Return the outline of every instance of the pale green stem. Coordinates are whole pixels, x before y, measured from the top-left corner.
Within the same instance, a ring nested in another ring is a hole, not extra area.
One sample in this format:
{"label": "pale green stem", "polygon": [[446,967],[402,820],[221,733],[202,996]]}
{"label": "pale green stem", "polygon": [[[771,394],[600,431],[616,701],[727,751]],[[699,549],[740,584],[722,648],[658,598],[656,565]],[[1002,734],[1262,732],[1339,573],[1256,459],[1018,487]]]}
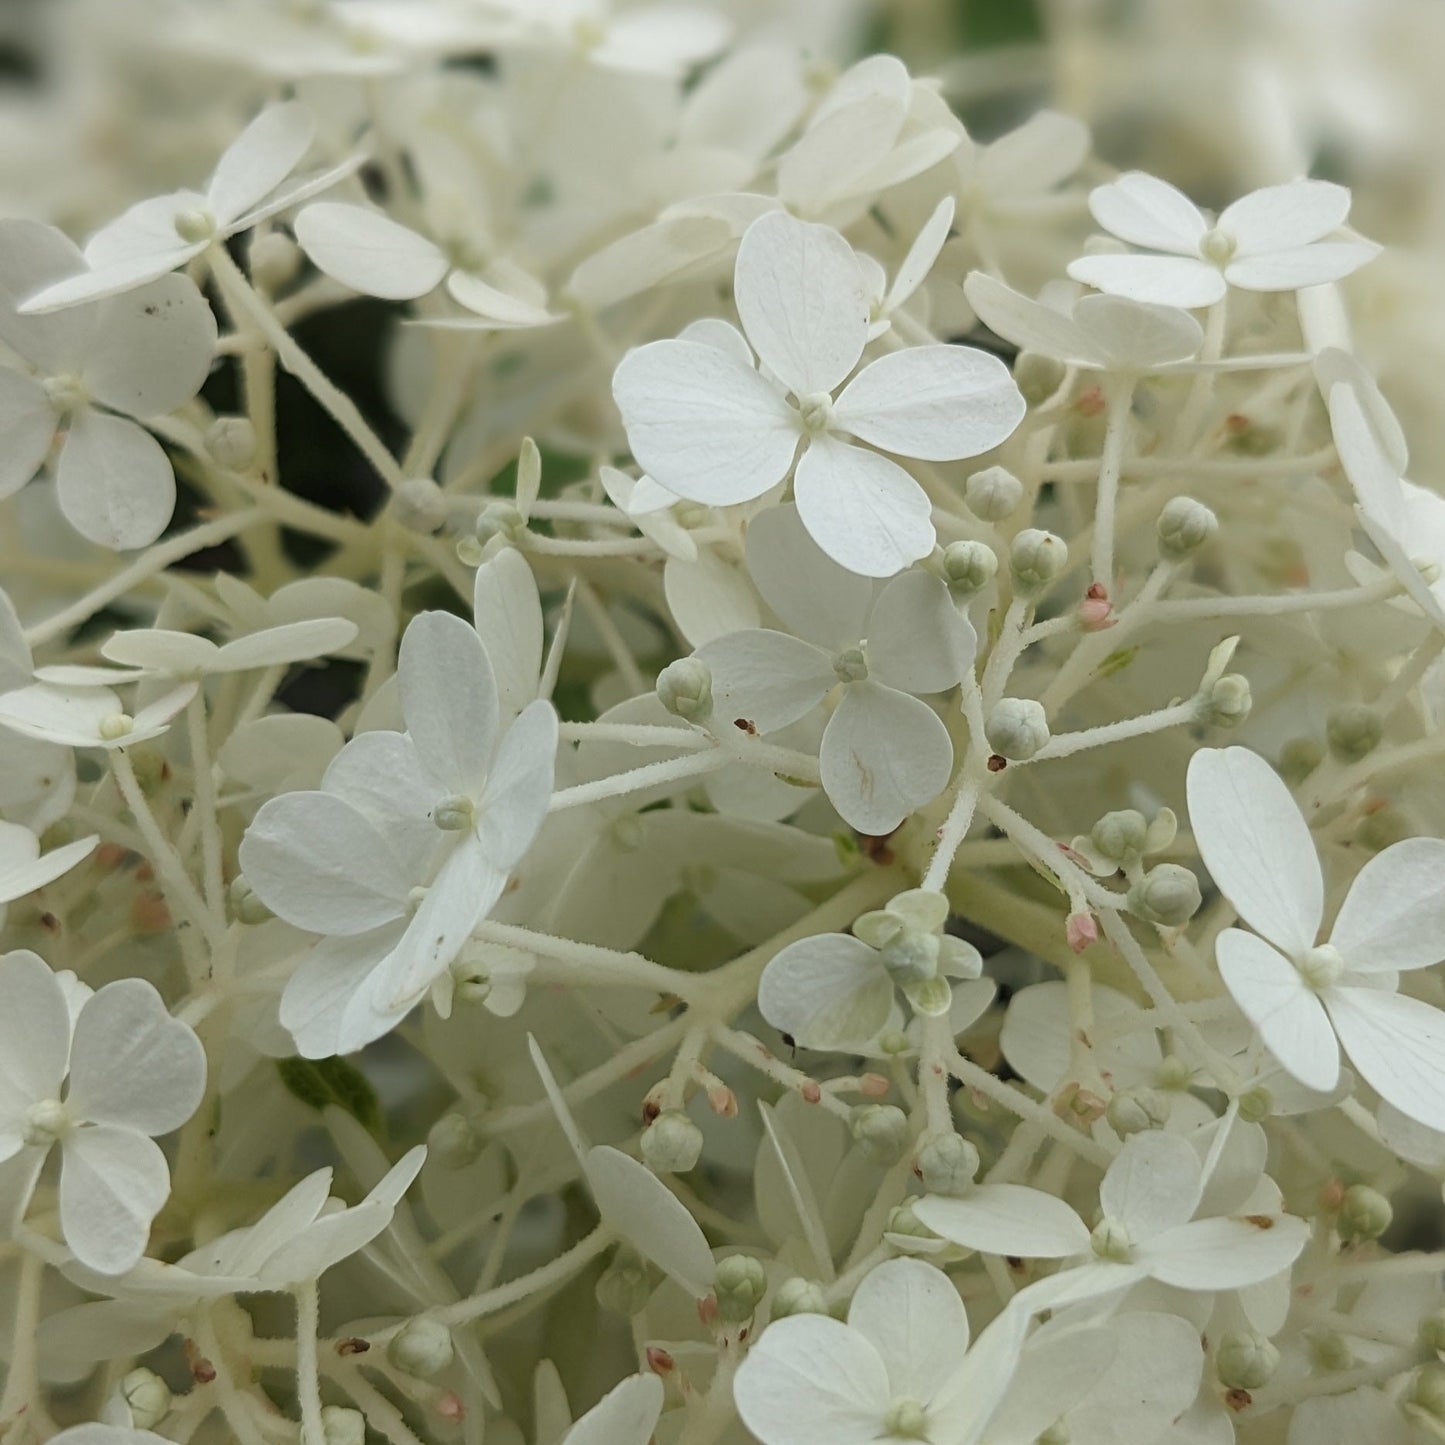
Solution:
{"label": "pale green stem", "polygon": [[298,1398],[302,1420],[302,1445],[327,1445],[321,1411],[320,1382],[317,1349],[319,1330],[319,1285],[312,1279],[294,1288],[297,1318],[296,1361],[295,1367]]}
{"label": "pale green stem", "polygon": [[1113,584],[1116,503],[1125,448],[1127,443],[1134,390],[1133,378],[1108,377],[1105,382],[1107,402],[1107,422],[1099,466],[1092,553],[1093,583],[1103,588],[1107,596],[1112,596]]}

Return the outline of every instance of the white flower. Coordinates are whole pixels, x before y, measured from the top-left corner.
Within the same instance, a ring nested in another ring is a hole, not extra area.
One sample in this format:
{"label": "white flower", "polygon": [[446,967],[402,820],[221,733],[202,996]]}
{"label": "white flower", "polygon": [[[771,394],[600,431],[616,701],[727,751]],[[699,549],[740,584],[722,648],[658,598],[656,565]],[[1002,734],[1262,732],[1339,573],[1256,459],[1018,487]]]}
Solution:
{"label": "white flower", "polygon": [[870,363],[834,397],[862,356],[869,328],[867,281],[850,246],[836,231],[773,211],[752,224],[739,247],[734,294],[745,335],[715,326],[707,338],[653,342],[627,353],[614,376],[613,390],[634,456],[655,481],[680,496],[719,507],[758,498],[793,474],[794,495],[804,524],[815,541],[840,565],[867,576],[889,576],[929,553],[935,542],[928,497],[898,464],[856,442],[929,461],[976,456],[1006,440],[1021,419],[1026,405],[1002,362],[977,350],[940,345],[895,352]]}
{"label": "white flower", "polygon": [[199,685],[191,680],[128,714],[118,695],[106,686],[67,687],[41,681],[0,695],[0,726],[28,739],[74,748],[124,749],[163,734],[172,720],[195,695]]}
{"label": "white flower", "polygon": [[648,1445],[661,1413],[664,1400],[664,1387],[660,1376],[651,1373],[629,1375],[613,1388],[566,1431],[558,1445]]}
{"label": "white flower", "polygon": [[973,1445],[981,1436],[1008,1388],[1030,1317],[1016,1308],[1006,1309],[969,1349],[970,1325],[954,1285],[939,1269],[915,1259],[896,1259],[875,1267],[856,1289],[845,1323],[820,1314],[799,1314],[776,1321],[765,1328],[737,1371],[733,1395],[744,1424],[765,1445],[871,1445],[875,1442],[924,1441],[931,1445]]}
{"label": "white flower", "polygon": [[313,144],[316,123],[302,103],[290,101],[267,106],[242,132],[219,159],[204,193],[186,189],[140,202],[93,235],[83,250],[88,270],[35,291],[20,309],[27,316],[67,308],[136,288],[174,271],[231,237],[329,187],[356,169],[359,160],[348,161],[319,175],[286,183]]}
{"label": "white flower", "polygon": [[446,971],[476,926],[490,911],[541,825],[552,790],[557,723],[551,704],[534,701],[503,731],[495,675],[477,631],[449,613],[420,613],[402,640],[397,673],[407,733],[361,733],[331,762],[319,791],[286,794],[262,806],[241,844],[240,859],[246,878],[262,901],[288,923],[328,937],[310,952],[284,993],[280,1017],[308,1058],[353,1051],[392,1029]]}
{"label": "white flower", "polygon": [[1257,190],[1227,206],[1214,224],[1177,187],[1137,170],[1092,191],[1089,206],[1098,224],[1117,238],[1143,249],[1145,254],[1090,255],[1073,261],[1068,268],[1069,276],[1112,294],[1140,301],[1191,308],[1212,305],[1224,297],[1229,286],[1252,291],[1291,291],[1342,279],[1372,259],[1382,249],[1372,242],[1323,240],[1344,225],[1351,203],[1348,189],[1322,180],[1298,180]]}
{"label": "white flower", "polygon": [[99,842],[99,835],[92,835],[50,850],[42,856],[40,838],[29,828],[16,823],[0,820],[0,920],[3,920],[5,905],[58,879],[88,856]]}
{"label": "white flower", "polygon": [[175,502],[175,477],[163,449],[136,419],[164,416],[192,400],[206,378],[218,336],[214,316],[194,284],[183,276],[160,277],[130,294],[53,316],[20,315],[17,305],[40,286],[84,272],[85,258],[60,231],[27,220],[0,221],[0,337],[26,365],[24,370],[0,369],[0,496],[12,494],[32,478],[49,455],[58,432],[64,436],[54,465],[59,505],[67,520],[88,540],[116,549],[141,547],[155,540],[170,520]]}
{"label": "white flower", "polygon": [[592,64],[627,74],[677,76],[725,48],[734,26],[722,13],[701,4],[658,3],[619,7],[610,0],[501,0],[500,9],[512,12],[525,29],[521,33],[526,40],[534,36],[553,53],[560,42],[567,42]]}
{"label": "white flower", "polygon": [[178,1129],[201,1103],[206,1073],[205,1053],[191,1029],[171,1017],[156,990],[142,979],[126,979],[106,985],[87,999],[73,1016],[66,987],[36,954],[21,951],[0,958],[0,1060],[0,1158],[24,1201],[52,1145],[61,1148],[60,1223],[65,1240],[79,1262],[105,1274],[117,1274],[133,1266],[145,1249],[150,1223],[168,1197],[169,1175],[164,1156],[152,1138]]}
{"label": "white flower", "polygon": [[1445,957],[1445,840],[1409,838],[1370,858],[1350,886],[1326,943],[1316,943],[1324,916],[1324,880],[1309,828],[1284,783],[1265,761],[1245,748],[1197,751],[1188,771],[1189,812],[1201,858],[1220,889],[1258,935],[1227,928],[1215,943],[1219,971],[1233,998],[1286,1071],[1309,1088],[1329,1091],[1338,1080],[1341,1047],[1368,1084],[1405,1115],[1429,1127],[1445,1130],[1445,1014],[1421,1001],[1397,993],[1398,972],[1428,967]]}
{"label": "white flower", "polygon": [[788,631],[763,628],[732,633],[704,644],[695,655],[712,671],[713,730],[744,727],[765,735],[800,720],[841,684],[843,693],[822,734],[820,776],[827,795],[844,820],[862,833],[882,837],[947,786],[953,766],[953,747],[941,718],[919,695],[946,692],[957,686],[972,668],[976,639],[971,624],[955,607],[946,586],[931,574],[915,568],[893,578],[882,588],[834,563],[809,541],[799,509],[785,505],[761,514],[747,530],[747,564],[760,593]]}
{"label": "white flower", "polygon": [[927,279],[948,237],[955,213],[955,202],[953,196],[945,196],[938,204],[918,232],[899,266],[890,285],[884,268],[870,256],[860,253],[857,259],[864,272],[870,303],[869,341],[874,340],[891,330],[893,316],[902,310]]}

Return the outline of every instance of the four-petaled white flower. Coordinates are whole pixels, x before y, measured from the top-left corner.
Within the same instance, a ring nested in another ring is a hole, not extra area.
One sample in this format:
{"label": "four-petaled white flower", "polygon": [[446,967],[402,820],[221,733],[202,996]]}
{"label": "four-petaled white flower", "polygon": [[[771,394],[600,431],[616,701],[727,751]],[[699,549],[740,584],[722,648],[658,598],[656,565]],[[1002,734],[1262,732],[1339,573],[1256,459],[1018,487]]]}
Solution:
{"label": "four-petaled white flower", "polygon": [[75,1005],[89,990],[54,974],[38,955],[22,950],[0,959],[0,1158],[8,1178],[0,1192],[23,1207],[52,1145],[61,1149],[59,1201],[61,1231],[78,1261],[107,1275],[126,1271],[143,1255],[151,1223],[169,1194],[169,1170],[154,1137],[177,1130],[195,1111],[204,1093],[206,1056],[193,1031],[170,1015],[161,997],[147,981],[132,978],[110,983]]}
{"label": "four-petaled white flower", "polygon": [[870,309],[867,278],[851,247],[837,231],[774,211],[753,222],[739,246],[733,290],[744,334],[714,326],[706,339],[653,341],[628,353],[614,375],[613,390],[634,457],[656,482],[681,496],[712,505],[730,505],[760,497],[792,475],[795,500],[804,525],[817,544],[844,568],[868,576],[890,576],[931,552],[935,538],[928,495],[885,451],[934,462],[971,457],[996,447],[1014,431],[1025,412],[1024,400],[1000,360],[974,349],[942,345],[911,348],[875,359],[833,396],[860,361],[868,338]]}
{"label": "four-petaled white flower", "polygon": [[1324,914],[1324,879],[1308,825],[1283,782],[1261,757],[1241,747],[1196,752],[1187,771],[1190,818],[1202,861],[1225,896],[1256,933],[1227,928],[1216,941],[1216,960],[1227,989],[1284,1069],[1308,1088],[1327,1091],[1339,1080],[1341,1047],[1366,1082],[1405,1115],[1431,1128],[1445,1131],[1445,1012],[1397,992],[1399,972],[1428,967],[1445,957],[1445,840],[1407,838],[1371,858],[1353,881],[1326,942],[1317,942]]}
{"label": "four-petaled white flower", "polygon": [[1191,308],[1212,305],[1224,298],[1229,287],[1260,292],[1291,291],[1340,280],[1371,260],[1382,249],[1374,243],[1358,240],[1325,241],[1345,224],[1351,199],[1347,188],[1328,182],[1302,179],[1257,190],[1227,206],[1214,223],[1177,187],[1137,170],[1092,191],[1089,206],[1097,223],[1109,233],[1141,249],[1141,254],[1098,254],[1077,259],[1067,267],[1070,277],[1112,294],[1140,301]]}

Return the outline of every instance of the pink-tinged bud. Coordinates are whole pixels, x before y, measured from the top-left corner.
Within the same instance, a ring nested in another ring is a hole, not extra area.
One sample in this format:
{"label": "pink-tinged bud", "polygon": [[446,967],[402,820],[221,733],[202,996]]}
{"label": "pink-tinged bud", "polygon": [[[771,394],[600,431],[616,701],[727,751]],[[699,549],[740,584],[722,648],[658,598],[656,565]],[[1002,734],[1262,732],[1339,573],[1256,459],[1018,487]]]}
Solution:
{"label": "pink-tinged bud", "polygon": [[1116,625],[1111,602],[1106,597],[1092,598],[1085,598],[1078,608],[1078,617],[1080,625],[1085,631],[1101,631]]}
{"label": "pink-tinged bud", "polygon": [[645,1357],[648,1368],[658,1375],[670,1374],[675,1367],[675,1361],[669,1352],[657,1346],[650,1346],[646,1348]]}
{"label": "pink-tinged bud", "polygon": [[460,1423],[465,1417],[465,1407],[459,1395],[454,1391],[446,1391],[438,1397],[435,1408],[438,1414],[444,1419],[453,1423]]}
{"label": "pink-tinged bud", "polygon": [[707,1100],[710,1109],[715,1115],[725,1118],[735,1118],[739,1112],[738,1100],[732,1089],[721,1085],[708,1089]]}
{"label": "pink-tinged bud", "polygon": [[890,1081],[884,1076],[874,1073],[863,1074],[860,1080],[860,1091],[865,1097],[874,1098],[880,1098],[886,1096],[891,1087]]}
{"label": "pink-tinged bud", "polygon": [[810,1081],[803,1085],[800,1091],[804,1101],[815,1105],[821,1101],[822,1093],[820,1086],[815,1081]]}
{"label": "pink-tinged bud", "polygon": [[1076,953],[1081,953],[1098,939],[1098,925],[1093,915],[1089,913],[1074,913],[1069,915],[1066,924],[1066,939],[1071,950]]}

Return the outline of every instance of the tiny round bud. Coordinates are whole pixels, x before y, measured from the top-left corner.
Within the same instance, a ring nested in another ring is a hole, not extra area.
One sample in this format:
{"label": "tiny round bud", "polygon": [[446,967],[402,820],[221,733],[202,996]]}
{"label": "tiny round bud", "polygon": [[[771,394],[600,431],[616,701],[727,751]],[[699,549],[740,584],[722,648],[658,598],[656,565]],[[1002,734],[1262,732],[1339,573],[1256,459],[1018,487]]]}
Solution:
{"label": "tiny round bud", "polygon": [[1165,927],[1180,927],[1195,915],[1202,902],[1200,886],[1193,872],[1181,865],[1164,863],[1151,868],[1128,892],[1129,910],[1144,920]]}
{"label": "tiny round bud", "polygon": [[1091,1249],[1098,1258],[1119,1262],[1127,1262],[1131,1257],[1133,1246],[1132,1238],[1126,1226],[1115,1219],[1105,1218],[1091,1232]]}
{"label": "tiny round bud", "polygon": [[931,980],[937,976],[941,945],[940,936],[914,928],[905,927],[880,950],[881,962],[892,979],[901,986]]}
{"label": "tiny round bud", "polygon": [[975,1146],[957,1133],[936,1135],[925,1141],[918,1151],[916,1167],[925,1189],[930,1193],[961,1197],[972,1189],[980,1164],[980,1156]]}
{"label": "tiny round bud", "polygon": [[257,440],[254,426],[248,418],[236,415],[219,416],[207,429],[204,439],[206,450],[219,467],[232,472],[246,472],[257,458]]}
{"label": "tiny round bud", "polygon": [[774,1320],[798,1314],[810,1313],[827,1314],[826,1299],[822,1285],[818,1282],[798,1277],[791,1277],[783,1281],[774,1293],[770,1315]]}
{"label": "tiny round bud", "polygon": [[429,1157],[445,1168],[460,1169],[474,1162],[480,1155],[484,1142],[469,1120],[459,1113],[454,1111],[443,1115],[434,1123],[428,1134]]}
{"label": "tiny round bud", "polygon": [[173,227],[178,237],[187,244],[197,244],[210,240],[215,236],[217,224],[215,216],[208,210],[199,207],[182,210],[174,216]]}
{"label": "tiny round bud", "polygon": [[1336,1372],[1352,1368],[1356,1362],[1354,1353],[1348,1341],[1338,1333],[1327,1331],[1310,1335],[1308,1341],[1310,1356],[1315,1369],[1321,1372]]}
{"label": "tiny round bud", "polygon": [[643,1160],[655,1173],[685,1173],[694,1168],[698,1161],[704,1142],[701,1130],[684,1112],[669,1110],[660,1114],[642,1133],[640,1143]]}
{"label": "tiny round bud", "polygon": [[1094,847],[1105,859],[1122,864],[1137,861],[1144,853],[1147,838],[1148,826],[1143,815],[1132,808],[1106,813],[1094,826],[1089,836]]}
{"label": "tiny round bud", "polygon": [[907,1397],[892,1400],[883,1420],[884,1429],[889,1437],[916,1440],[926,1440],[928,1433],[928,1418],[924,1406],[920,1401]]}
{"label": "tiny round bud", "polygon": [[1180,496],[1170,500],[1160,513],[1156,528],[1160,552],[1167,559],[1178,560],[1188,556],[1211,538],[1218,529],[1218,519],[1210,508],[1190,497]]}
{"label": "tiny round bud", "polygon": [[1393,1209],[1387,1197],[1369,1186],[1358,1184],[1346,1189],[1342,1203],[1337,1226],[1342,1239],[1352,1244],[1378,1239],[1388,1230],[1393,1220]]}
{"label": "tiny round bud", "polygon": [[990,522],[1003,520],[1017,510],[1023,498],[1024,490],[1022,482],[1003,466],[993,466],[972,474],[965,482],[965,503],[975,516]]}
{"label": "tiny round bud", "polygon": [[1279,771],[1286,783],[1293,787],[1307,779],[1323,761],[1325,750],[1317,740],[1307,737],[1298,737],[1287,742],[1282,749],[1279,762]]}
{"label": "tiny round bud", "polygon": [[1383,724],[1379,716],[1370,708],[1362,705],[1352,705],[1333,710],[1327,719],[1326,736],[1330,752],[1339,760],[1346,763],[1357,762],[1369,754],[1379,743],[1383,734]]}
{"label": "tiny round bud", "polygon": [[952,543],[943,550],[941,562],[943,576],[954,595],[967,598],[980,591],[992,581],[998,570],[998,556],[992,549],[980,541],[962,541]]}
{"label": "tiny round bud", "polygon": [[129,1412],[131,1428],[151,1431],[168,1413],[172,1404],[172,1392],[161,1377],[151,1370],[142,1367],[132,1370],[123,1377],[120,1383],[120,1394]]}
{"label": "tiny round bud", "polygon": [[693,655],[675,660],[659,674],[656,685],[657,696],[666,710],[673,715],[688,721],[704,722],[713,712],[712,674],[707,664]]}
{"label": "tiny round bud", "polygon": [[421,1378],[430,1378],[448,1367],[454,1358],[454,1345],[450,1329],[438,1320],[422,1315],[410,1319],[391,1341],[387,1350],[388,1360],[404,1373]]}
{"label": "tiny round bud", "polygon": [[717,1301],[719,1318],[728,1323],[741,1324],[751,1318],[765,1295],[767,1287],[766,1273],[762,1261],[749,1255],[735,1254],[723,1258],[717,1263],[714,1281],[714,1290]]}
{"label": "tiny round bud", "polygon": [[365,1418],[361,1411],[350,1407],[328,1405],[322,1407],[321,1414],[325,1445],[364,1445],[366,1434]]}
{"label": "tiny round bud", "polygon": [[1138,1086],[1116,1093],[1109,1101],[1105,1112],[1108,1122],[1119,1135],[1125,1136],[1153,1129],[1162,1129],[1169,1117],[1170,1107],[1168,1099],[1156,1090]]}
{"label": "tiny round bud", "polygon": [[275,916],[256,894],[243,874],[238,874],[228,887],[228,897],[232,914],[235,919],[244,925],[258,925],[271,919]]}
{"label": "tiny round bud", "polygon": [[290,283],[299,273],[303,260],[301,249],[290,237],[278,232],[271,232],[253,239],[249,249],[248,262],[252,280],[263,291],[274,292]]}
{"label": "tiny round bud", "polygon": [[1198,699],[1197,712],[1200,721],[1213,726],[1231,728],[1239,726],[1248,716],[1253,705],[1249,681],[1242,674],[1226,674],[1215,681]]}
{"label": "tiny round bud", "polygon": [[1220,1339],[1215,1358],[1216,1372],[1221,1384],[1230,1389],[1257,1390],[1270,1382],[1279,1364],[1280,1352],[1267,1337],[1254,1331],[1236,1331],[1227,1333]]}
{"label": "tiny round bud", "polygon": [[1402,1404],[1405,1413],[1437,1437],[1441,1435],[1445,1420],[1445,1369],[1438,1365],[1426,1365],[1418,1371]]}
{"label": "tiny round bud", "polygon": [[1013,369],[1015,382],[1029,404],[1036,406],[1044,402],[1056,392],[1064,380],[1065,368],[1061,362],[1037,352],[1022,352],[1016,360]]}
{"label": "tiny round bud", "polygon": [[900,1108],[890,1105],[870,1104],[858,1106],[851,1112],[850,1127],[852,1135],[869,1157],[882,1164],[892,1164],[902,1157],[908,1139],[908,1117]]}
{"label": "tiny round bud", "polygon": [[1360,823],[1355,832],[1355,838],[1361,846],[1373,852],[1379,852],[1413,835],[1413,825],[1406,815],[1396,808],[1386,806],[1369,813]]}
{"label": "tiny round bud", "polygon": [[469,797],[459,794],[446,797],[437,802],[432,811],[432,822],[440,830],[447,832],[467,832],[476,825],[476,803]]}
{"label": "tiny round bud", "polygon": [[1068,561],[1068,548],[1062,538],[1043,530],[1031,528],[1019,532],[1014,538],[1010,548],[1010,565],[1016,588],[1025,593],[1042,589],[1062,572]]}
{"label": "tiny round bud", "polygon": [[97,730],[99,738],[108,741],[118,741],[131,733],[134,727],[134,719],[121,711],[104,717],[99,722]]}
{"label": "tiny round bud", "polygon": [[905,1202],[890,1211],[885,1233],[899,1235],[906,1238],[937,1239],[937,1235],[917,1218],[911,1202]]}
{"label": "tiny round bud", "polygon": [[621,1316],[629,1318],[640,1313],[647,1305],[654,1288],[644,1261],[631,1250],[619,1249],[612,1261],[597,1279],[595,1290],[596,1299],[603,1308]]}
{"label": "tiny round bud", "polygon": [[986,740],[993,753],[1011,761],[1023,761],[1033,757],[1047,745],[1051,737],[1043,704],[1034,699],[1004,698],[997,703],[989,715],[985,727]]}
{"label": "tiny round bud", "polygon": [[435,533],[446,523],[449,513],[448,500],[440,487],[433,479],[425,477],[410,477],[402,480],[393,493],[391,501],[392,514],[398,523],[408,530],[425,535]]}
{"label": "tiny round bud", "polygon": [[514,502],[506,500],[491,501],[484,507],[477,520],[475,530],[476,540],[483,545],[499,537],[515,544],[520,543],[527,533],[527,520]]}
{"label": "tiny round bud", "polygon": [[1239,1097],[1239,1117],[1244,1121],[1250,1123],[1260,1123],[1272,1113],[1274,1101],[1268,1088],[1257,1087],[1248,1091]]}

